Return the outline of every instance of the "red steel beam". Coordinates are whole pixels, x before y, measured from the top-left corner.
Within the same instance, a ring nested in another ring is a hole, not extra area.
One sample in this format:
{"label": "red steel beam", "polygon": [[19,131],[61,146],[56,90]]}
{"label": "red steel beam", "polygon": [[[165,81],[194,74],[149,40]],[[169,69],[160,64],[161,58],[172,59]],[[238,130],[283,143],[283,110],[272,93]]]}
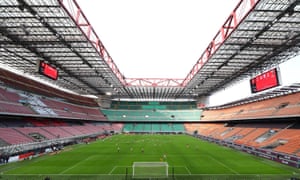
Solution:
{"label": "red steel beam", "polygon": [[178,87],[185,87],[199,71],[209,60],[211,57],[219,48],[230,35],[244,19],[254,8],[260,0],[241,0],[217,33],[213,39],[209,44],[189,73],[184,79],[157,78],[125,78],[121,73],[101,41],[100,40],[78,4],[75,0],[69,0],[70,4],[64,4],[64,0],[58,0],[62,7],[63,7],[79,28],[85,35],[90,42],[94,45],[100,55],[106,62],[113,72],[118,78],[123,85],[128,86],[148,86],[157,87],[169,86]]}
{"label": "red steel beam", "polygon": [[153,87],[181,87],[183,79],[179,79],[163,78],[126,78],[126,86],[136,86]]}
{"label": "red steel beam", "polygon": [[86,37],[90,43],[91,43],[110,68],[112,71],[117,77],[122,84],[125,85],[125,80],[123,74],[121,73],[111,57],[103,44],[94,30],[92,26],[81,9],[76,0],[58,0],[59,3],[66,11],[73,20],[77,26],[82,32]]}
{"label": "red steel beam", "polygon": [[230,35],[254,8],[256,5],[260,0],[240,0],[240,1],[236,7],[222,26],[220,30],[218,32],[205,50],[200,57],[197,62],[189,73],[185,78],[183,81],[182,86],[186,86],[199,71],[209,60],[212,56],[219,48]]}

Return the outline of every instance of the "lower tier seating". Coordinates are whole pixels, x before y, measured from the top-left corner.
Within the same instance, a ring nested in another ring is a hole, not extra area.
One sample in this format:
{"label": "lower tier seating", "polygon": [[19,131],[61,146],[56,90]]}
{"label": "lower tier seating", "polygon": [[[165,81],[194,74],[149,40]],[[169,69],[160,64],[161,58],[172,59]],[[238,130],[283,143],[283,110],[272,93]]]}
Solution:
{"label": "lower tier seating", "polygon": [[31,143],[34,142],[40,142],[46,140],[52,140],[62,138],[68,138],[80,136],[87,135],[99,134],[114,131],[121,131],[124,125],[120,123],[116,124],[97,122],[81,122],[73,120],[74,121],[65,121],[60,120],[38,119],[40,120],[32,119],[25,118],[23,119],[4,119],[0,120],[1,124],[0,129],[0,147],[3,146]]}
{"label": "lower tier seating", "polygon": [[238,124],[218,123],[186,123],[185,127],[188,132],[192,134],[197,134],[217,139],[223,140],[237,144],[245,145],[254,147],[258,148],[267,149],[283,153],[297,155],[300,151],[300,145],[299,141],[300,137],[300,133],[299,122],[282,122],[278,123],[271,122],[267,123],[242,123]]}

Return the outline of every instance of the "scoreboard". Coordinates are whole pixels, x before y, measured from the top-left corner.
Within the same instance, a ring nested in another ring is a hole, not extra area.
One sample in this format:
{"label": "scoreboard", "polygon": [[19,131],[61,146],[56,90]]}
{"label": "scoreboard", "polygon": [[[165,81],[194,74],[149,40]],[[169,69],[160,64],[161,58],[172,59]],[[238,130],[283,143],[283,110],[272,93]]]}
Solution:
{"label": "scoreboard", "polygon": [[274,68],[270,70],[261,74],[256,76],[256,77],[250,79],[250,82],[251,92],[254,93],[260,92],[264,90],[272,88],[280,85],[279,78],[278,68]]}
{"label": "scoreboard", "polygon": [[45,61],[39,61],[39,63],[38,72],[43,75],[54,80],[57,80],[58,76],[58,70],[54,67],[49,64],[44,62]]}

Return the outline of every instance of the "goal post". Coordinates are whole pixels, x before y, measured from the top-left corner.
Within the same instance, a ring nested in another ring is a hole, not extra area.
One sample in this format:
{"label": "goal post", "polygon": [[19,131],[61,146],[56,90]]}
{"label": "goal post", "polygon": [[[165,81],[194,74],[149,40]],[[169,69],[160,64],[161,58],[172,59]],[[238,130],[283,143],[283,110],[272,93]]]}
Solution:
{"label": "goal post", "polygon": [[160,178],[167,177],[168,177],[168,170],[169,166],[167,162],[134,162],[132,166],[132,172],[133,178],[157,178],[162,177]]}

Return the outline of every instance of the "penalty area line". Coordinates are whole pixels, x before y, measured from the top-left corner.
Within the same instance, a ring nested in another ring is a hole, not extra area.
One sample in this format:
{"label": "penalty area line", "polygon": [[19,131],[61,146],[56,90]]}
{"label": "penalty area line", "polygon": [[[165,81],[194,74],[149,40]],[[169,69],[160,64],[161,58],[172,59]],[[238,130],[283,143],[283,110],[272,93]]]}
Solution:
{"label": "penalty area line", "polygon": [[232,172],[236,174],[240,174],[238,172],[226,165],[220,161],[209,155],[208,157],[209,157],[216,162],[222,166],[226,168]]}
{"label": "penalty area line", "polygon": [[124,168],[128,167],[131,168],[131,166],[114,166],[110,172],[109,171],[108,175],[112,175],[112,174],[115,170],[116,169],[120,167],[126,167]]}
{"label": "penalty area line", "polygon": [[83,160],[78,162],[72,166],[71,166],[68,168],[60,172],[59,174],[66,174],[64,173],[74,168],[79,165],[79,164],[92,158],[94,158],[94,154],[93,156],[90,156]]}
{"label": "penalty area line", "polygon": [[109,173],[109,175],[113,174],[111,173],[119,166],[114,166],[113,168]]}
{"label": "penalty area line", "polygon": [[175,167],[185,168],[189,175],[193,174],[191,172],[187,167],[188,166],[170,166],[172,167],[176,168]]}
{"label": "penalty area line", "polygon": [[189,169],[185,166],[184,166],[188,172],[189,174],[190,176],[191,174],[191,173]]}

